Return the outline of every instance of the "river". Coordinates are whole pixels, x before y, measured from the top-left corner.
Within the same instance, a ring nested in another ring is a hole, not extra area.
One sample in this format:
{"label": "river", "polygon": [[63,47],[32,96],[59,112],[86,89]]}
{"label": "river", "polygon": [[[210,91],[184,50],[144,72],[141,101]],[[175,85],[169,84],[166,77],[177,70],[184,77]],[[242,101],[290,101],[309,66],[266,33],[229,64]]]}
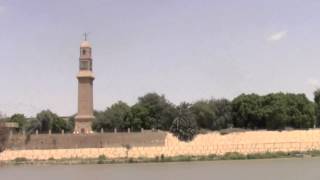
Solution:
{"label": "river", "polygon": [[262,160],[221,161],[199,162],[156,163],[132,164],[86,165],[60,165],[32,166],[9,166],[0,168],[0,180],[215,180],[229,179],[246,180],[290,180],[320,180],[320,158],[312,158],[310,159],[286,159]]}

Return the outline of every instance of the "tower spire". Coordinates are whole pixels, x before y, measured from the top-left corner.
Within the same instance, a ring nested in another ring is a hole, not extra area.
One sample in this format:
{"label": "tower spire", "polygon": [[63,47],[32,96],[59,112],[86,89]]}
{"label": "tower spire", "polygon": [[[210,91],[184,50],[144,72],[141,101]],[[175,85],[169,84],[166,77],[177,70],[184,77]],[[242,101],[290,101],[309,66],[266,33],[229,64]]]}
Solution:
{"label": "tower spire", "polygon": [[86,32],[82,35],[84,36],[84,40],[87,41],[89,33],[87,32]]}

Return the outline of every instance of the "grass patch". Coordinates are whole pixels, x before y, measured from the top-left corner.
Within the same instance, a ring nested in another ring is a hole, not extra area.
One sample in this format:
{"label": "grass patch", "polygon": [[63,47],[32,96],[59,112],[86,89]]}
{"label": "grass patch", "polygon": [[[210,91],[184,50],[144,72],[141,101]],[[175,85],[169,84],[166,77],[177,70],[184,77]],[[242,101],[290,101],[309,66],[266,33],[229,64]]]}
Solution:
{"label": "grass patch", "polygon": [[73,158],[55,159],[52,157],[46,160],[30,160],[24,157],[19,157],[9,162],[6,162],[6,164],[20,165],[23,164],[34,164],[38,165],[49,164],[62,164],[66,165],[77,164],[103,164],[126,163],[139,163],[162,162],[177,162],[200,161],[205,161],[228,160],[244,160],[265,159],[288,158],[293,158],[316,157],[320,157],[320,150],[311,150],[313,151],[300,152],[296,151],[288,152],[270,152],[249,154],[245,155],[240,153],[234,152],[227,153],[223,155],[219,155],[213,154],[198,156],[184,155],[171,157],[163,155],[158,156],[153,158],[142,157],[136,158],[120,158],[108,159],[105,155],[101,155],[96,158]]}
{"label": "grass patch", "polygon": [[249,159],[267,159],[282,158],[289,157],[289,154],[287,153],[282,152],[278,152],[270,153],[272,152],[267,152],[265,153],[259,153],[249,154],[246,156],[248,160]]}
{"label": "grass patch", "polygon": [[24,157],[18,157],[13,160],[16,162],[23,162],[28,161],[28,159]]}
{"label": "grass patch", "polygon": [[234,152],[229,152],[231,153],[227,153],[222,156],[221,157],[222,160],[241,160],[246,159],[246,156],[240,153]]}
{"label": "grass patch", "polygon": [[319,157],[320,155],[320,150],[314,150],[310,151],[306,151],[308,152],[306,153],[312,157]]}
{"label": "grass patch", "polygon": [[105,164],[107,160],[107,157],[105,155],[101,155],[97,157],[99,158],[98,159],[97,163],[100,164]]}
{"label": "grass patch", "polygon": [[219,131],[221,135],[225,135],[233,133],[245,132],[249,130],[238,128],[229,128],[227,129],[223,129]]}

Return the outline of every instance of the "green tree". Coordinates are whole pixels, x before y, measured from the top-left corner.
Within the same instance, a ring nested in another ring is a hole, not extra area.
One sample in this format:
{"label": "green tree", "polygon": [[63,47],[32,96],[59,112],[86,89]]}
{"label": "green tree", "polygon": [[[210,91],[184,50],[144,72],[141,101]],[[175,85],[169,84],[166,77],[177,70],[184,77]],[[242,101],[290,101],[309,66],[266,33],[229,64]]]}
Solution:
{"label": "green tree", "polygon": [[176,114],[177,113],[174,105],[167,100],[164,95],[161,96],[156,93],[149,93],[140,98],[139,96],[138,103],[133,106],[132,114],[132,118],[134,119],[130,120],[139,124],[140,124],[141,121],[141,126],[146,129],[156,128],[159,129],[167,130],[169,129]]}
{"label": "green tree", "polygon": [[130,110],[130,106],[125,103],[121,101],[119,101],[111,106],[111,107],[107,109],[105,113],[107,118],[109,118],[111,122],[112,127],[115,128],[120,129],[124,129],[128,128],[125,126],[125,121],[129,118],[131,109]]}
{"label": "green tree", "polygon": [[286,94],[288,103],[289,111],[288,109],[288,114],[290,117],[290,123],[292,127],[297,128],[305,129],[307,128],[311,128],[314,126],[316,117],[315,114],[315,109],[314,104],[310,101],[308,99],[305,94]]}
{"label": "green tree", "polygon": [[41,127],[40,121],[37,120],[39,119],[34,118],[30,118],[32,119],[29,119],[26,126],[26,130],[28,134],[35,132],[37,130],[41,131],[40,130],[40,126]]}
{"label": "green tree", "polygon": [[241,95],[234,99],[232,103],[233,121],[236,127],[244,128],[259,129],[283,129],[287,127],[298,128],[304,129],[313,127],[315,119],[315,111],[314,104],[308,100],[304,94],[280,93],[274,93],[263,96],[259,96],[254,94],[248,95]]}
{"label": "green tree", "polygon": [[212,102],[214,101],[200,100],[202,101],[198,101],[191,106],[191,109],[194,115],[196,120],[199,127],[200,128],[207,129],[211,129],[213,125],[213,123],[216,118],[215,110],[216,108],[214,103]]}
{"label": "green tree", "polygon": [[320,124],[320,89],[317,89],[314,93],[315,110],[316,116],[316,124],[318,128]]}
{"label": "green tree", "polygon": [[263,121],[262,100],[261,96],[254,94],[247,95],[245,94],[241,94],[241,95],[235,98],[232,102],[232,109],[233,123],[235,127],[257,129],[266,127],[265,126],[265,122]]}
{"label": "green tree", "polygon": [[197,121],[199,127],[204,129],[217,130],[227,128],[232,125],[232,107],[230,102],[226,99],[213,99],[209,100],[204,100],[198,101],[191,106],[191,109]]}
{"label": "green tree", "polygon": [[18,129],[19,131],[23,131],[26,127],[27,123],[27,118],[23,115],[25,114],[16,114],[12,115],[9,119],[9,122],[13,122],[18,124]]}
{"label": "green tree", "polygon": [[232,106],[230,101],[226,99],[219,99],[217,100],[212,100],[214,104],[215,110],[215,118],[211,126],[211,129],[216,130],[218,130],[228,128],[233,126],[232,121]]}
{"label": "green tree", "polygon": [[280,94],[270,94],[263,97],[263,107],[261,107],[264,113],[263,118],[265,122],[266,128],[267,129],[271,130],[275,130],[279,129],[281,130],[290,125],[290,117],[287,112],[288,112],[288,106],[287,101],[283,95],[283,94],[278,93]]}
{"label": "green tree", "polygon": [[131,109],[130,117],[125,121],[126,127],[130,128],[133,130],[139,130],[140,128],[149,129],[150,129],[154,120],[150,119],[148,109],[143,106],[144,105],[138,104],[136,104],[132,106]]}
{"label": "green tree", "polygon": [[102,112],[95,112],[95,116],[96,118],[93,128],[98,131],[102,128],[105,130],[112,130],[115,128],[117,128],[119,130],[123,130],[127,128],[126,123],[126,122],[130,115],[131,110],[129,106],[125,103],[121,101],[119,101],[111,106],[111,107]]}
{"label": "green tree", "polygon": [[49,110],[44,110],[37,114],[36,118],[39,122],[40,126],[39,130],[41,131],[39,132],[43,132],[47,133],[50,129],[54,133],[59,133],[63,130],[65,131],[69,131],[67,123],[64,119],[60,118],[57,114],[53,113]]}
{"label": "green tree", "polygon": [[264,118],[266,122],[266,129],[283,129],[286,127],[300,128],[304,129],[313,127],[315,119],[315,109],[313,103],[308,100],[304,94],[295,94],[287,93],[289,94],[280,93],[270,94],[264,97],[264,105],[263,109],[265,113]]}
{"label": "green tree", "polygon": [[73,132],[74,131],[75,123],[75,116],[77,115],[73,115],[69,117],[66,123],[67,123],[67,128],[66,128],[68,132]]}
{"label": "green tree", "polygon": [[52,123],[52,132],[55,133],[61,133],[62,130],[67,131],[65,132],[69,131],[69,128],[67,124],[67,121],[59,117],[57,118],[55,118]]}
{"label": "green tree", "polygon": [[95,119],[93,120],[92,127],[93,130],[98,132],[102,129],[107,130],[112,128],[111,125],[110,119],[107,119],[105,116],[105,111],[94,111],[94,113]]}
{"label": "green tree", "polygon": [[173,122],[171,127],[170,130],[174,135],[178,137],[179,140],[187,141],[191,141],[195,136],[198,132],[198,128],[197,123],[192,112],[190,108],[190,104],[185,103],[181,103],[177,108],[178,110],[178,114],[174,121]]}

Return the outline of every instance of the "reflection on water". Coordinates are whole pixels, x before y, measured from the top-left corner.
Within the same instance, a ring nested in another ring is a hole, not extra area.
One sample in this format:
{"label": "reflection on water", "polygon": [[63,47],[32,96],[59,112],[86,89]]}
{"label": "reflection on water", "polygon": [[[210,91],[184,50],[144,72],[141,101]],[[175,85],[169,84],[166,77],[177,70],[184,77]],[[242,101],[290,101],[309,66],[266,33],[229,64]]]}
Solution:
{"label": "reflection on water", "polygon": [[68,166],[64,165],[44,166],[20,166],[4,167],[0,168],[0,180],[58,180],[65,180],[98,180],[102,179],[115,180],[172,180],[195,180],[199,179],[204,180],[222,179],[265,180],[303,179],[305,180],[309,179],[320,180],[320,159],[315,158],[313,159],[288,159],[266,160],[228,161],[202,162],[167,163],[127,164],[93,165],[74,165]]}

